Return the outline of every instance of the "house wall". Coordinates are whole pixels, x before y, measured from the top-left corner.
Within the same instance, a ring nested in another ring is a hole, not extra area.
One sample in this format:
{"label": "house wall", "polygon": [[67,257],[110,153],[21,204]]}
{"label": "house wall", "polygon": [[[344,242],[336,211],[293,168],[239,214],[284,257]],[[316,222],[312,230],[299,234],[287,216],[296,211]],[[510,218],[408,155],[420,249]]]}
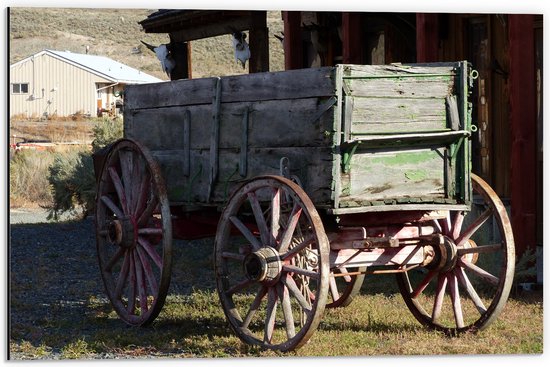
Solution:
{"label": "house wall", "polygon": [[20,63],[15,64],[10,67],[10,83],[29,83],[28,94],[13,94],[10,86],[10,116],[21,115],[28,117],[40,117],[46,114],[50,115],[67,116],[79,112],[93,116],[97,116],[97,98],[96,83],[110,83],[109,80],[99,77],[87,71],[51,56],[47,54],[42,54],[28,59]]}

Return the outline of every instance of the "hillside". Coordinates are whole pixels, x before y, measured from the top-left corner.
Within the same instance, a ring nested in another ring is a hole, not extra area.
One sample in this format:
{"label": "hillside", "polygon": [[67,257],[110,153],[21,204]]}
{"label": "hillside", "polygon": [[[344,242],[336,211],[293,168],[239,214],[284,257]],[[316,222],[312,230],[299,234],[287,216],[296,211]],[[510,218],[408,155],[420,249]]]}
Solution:
{"label": "hillside", "polygon": [[[108,57],[165,80],[167,76],[162,72],[160,65],[154,54],[141,44],[140,40],[156,45],[169,42],[167,34],[146,34],[138,23],[156,9],[94,9],[72,8],[16,8],[10,8],[10,24],[9,37],[10,41],[9,60],[11,64],[45,49],[64,50],[83,54],[89,45],[89,53]],[[192,42],[192,78],[240,74],[247,72],[235,62],[230,35],[221,36]],[[280,12],[268,12],[268,24],[270,36],[270,71],[284,70],[283,52],[281,44],[273,35],[283,30]],[[138,48],[141,53],[132,53],[133,48]]]}

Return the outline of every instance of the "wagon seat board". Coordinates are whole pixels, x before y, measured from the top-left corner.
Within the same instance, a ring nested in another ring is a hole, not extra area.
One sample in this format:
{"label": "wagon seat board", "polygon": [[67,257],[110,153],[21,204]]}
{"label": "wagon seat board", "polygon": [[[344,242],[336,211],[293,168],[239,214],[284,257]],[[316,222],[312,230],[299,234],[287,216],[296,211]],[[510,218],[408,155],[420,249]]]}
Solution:
{"label": "wagon seat board", "polygon": [[288,157],[291,175],[297,178],[316,206],[335,213],[371,211],[383,208],[415,208],[420,205],[465,203],[468,199],[469,186],[469,145],[463,141],[469,127],[467,103],[467,63],[460,62],[447,64],[370,66],[350,65],[211,78],[204,78],[128,86],[125,92],[124,135],[141,143],[148,148],[159,163],[166,182],[169,199],[172,204],[193,207],[224,204],[235,187],[247,180],[262,175],[280,174],[280,158]]}

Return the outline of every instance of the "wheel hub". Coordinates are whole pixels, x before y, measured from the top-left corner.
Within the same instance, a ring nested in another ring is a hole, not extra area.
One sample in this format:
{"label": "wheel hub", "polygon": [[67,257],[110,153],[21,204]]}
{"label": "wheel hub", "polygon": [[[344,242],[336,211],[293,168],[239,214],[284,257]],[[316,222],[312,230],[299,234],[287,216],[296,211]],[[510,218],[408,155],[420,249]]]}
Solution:
{"label": "wheel hub", "polygon": [[433,259],[426,268],[437,270],[441,272],[445,272],[450,270],[454,268],[458,259],[457,254],[457,249],[455,244],[453,240],[446,236],[440,236],[439,245],[433,246],[434,254]]}
{"label": "wheel hub", "polygon": [[248,279],[261,282],[269,283],[277,280],[281,274],[282,264],[278,253],[273,247],[264,247],[247,255],[243,262],[244,271]]}
{"label": "wheel hub", "polygon": [[131,248],[135,246],[136,238],[136,232],[134,223],[130,217],[123,217],[123,218],[114,220],[109,222],[107,226],[108,235],[108,239],[112,244],[120,246],[126,248]]}

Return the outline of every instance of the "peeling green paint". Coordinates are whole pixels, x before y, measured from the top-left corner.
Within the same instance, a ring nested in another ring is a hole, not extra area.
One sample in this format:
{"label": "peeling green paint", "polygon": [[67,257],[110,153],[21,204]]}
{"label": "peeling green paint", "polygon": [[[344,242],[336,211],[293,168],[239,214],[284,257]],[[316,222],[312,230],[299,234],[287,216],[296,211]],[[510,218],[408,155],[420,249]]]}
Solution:
{"label": "peeling green paint", "polygon": [[420,181],[427,179],[428,175],[428,173],[424,170],[415,170],[413,171],[409,171],[405,172],[405,177],[409,180],[417,182]]}
{"label": "peeling green paint", "polygon": [[413,165],[431,160],[438,159],[437,155],[430,151],[421,151],[417,152],[396,153],[393,155],[387,155],[372,157],[371,160],[371,164],[379,164],[389,166],[400,166],[409,164]]}

